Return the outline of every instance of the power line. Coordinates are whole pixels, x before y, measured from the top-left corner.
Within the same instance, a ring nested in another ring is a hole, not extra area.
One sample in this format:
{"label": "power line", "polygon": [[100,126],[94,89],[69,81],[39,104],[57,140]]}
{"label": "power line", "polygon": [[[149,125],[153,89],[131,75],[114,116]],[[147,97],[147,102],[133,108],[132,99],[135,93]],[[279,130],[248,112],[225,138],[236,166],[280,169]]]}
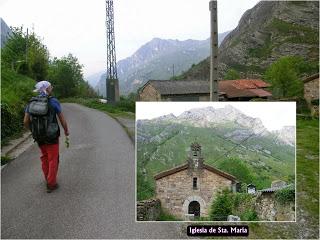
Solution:
{"label": "power line", "polygon": [[[219,163],[220,158],[225,155],[229,153],[239,146],[239,145],[243,145],[241,144],[246,141],[253,136],[257,135],[254,133],[252,134],[243,140],[231,149],[229,150],[225,153],[220,155],[215,162],[216,165],[218,161]],[[264,129],[264,130],[259,133],[258,135],[257,133],[258,136],[262,134],[264,132],[265,132],[266,129]]]}

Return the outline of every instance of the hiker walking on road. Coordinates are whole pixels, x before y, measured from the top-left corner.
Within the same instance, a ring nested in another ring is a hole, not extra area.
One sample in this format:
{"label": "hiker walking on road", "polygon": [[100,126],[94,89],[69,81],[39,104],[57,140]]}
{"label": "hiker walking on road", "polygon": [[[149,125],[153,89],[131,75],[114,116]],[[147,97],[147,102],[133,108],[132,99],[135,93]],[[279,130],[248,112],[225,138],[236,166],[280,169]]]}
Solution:
{"label": "hiker walking on road", "polygon": [[49,193],[58,188],[57,179],[56,181],[59,161],[59,142],[60,130],[56,115],[57,115],[64,130],[65,136],[69,136],[69,133],[67,123],[63,115],[59,101],[51,95],[53,88],[49,81],[40,81],[35,86],[36,89],[34,91],[40,94],[36,97],[32,98],[25,110],[24,123],[25,128],[27,128],[31,130],[33,138],[38,144],[42,154],[40,158],[42,163],[42,170],[47,183],[47,192]]}

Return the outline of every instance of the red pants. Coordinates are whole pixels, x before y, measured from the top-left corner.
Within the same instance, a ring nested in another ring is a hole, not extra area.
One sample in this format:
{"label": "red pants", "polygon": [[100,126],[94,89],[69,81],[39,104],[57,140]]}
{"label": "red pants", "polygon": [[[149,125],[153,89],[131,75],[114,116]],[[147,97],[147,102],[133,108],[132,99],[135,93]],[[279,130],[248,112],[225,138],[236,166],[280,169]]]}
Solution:
{"label": "red pants", "polygon": [[41,150],[42,155],[40,158],[42,162],[42,168],[44,175],[45,178],[49,187],[52,187],[56,185],[56,178],[58,170],[59,158],[59,143],[55,144],[44,144],[39,146]]}

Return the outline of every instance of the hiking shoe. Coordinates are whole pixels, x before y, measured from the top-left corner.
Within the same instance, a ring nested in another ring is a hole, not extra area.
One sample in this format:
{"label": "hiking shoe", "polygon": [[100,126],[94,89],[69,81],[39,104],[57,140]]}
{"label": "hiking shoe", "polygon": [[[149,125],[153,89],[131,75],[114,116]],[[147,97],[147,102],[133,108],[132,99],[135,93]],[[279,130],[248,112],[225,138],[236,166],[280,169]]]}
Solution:
{"label": "hiking shoe", "polygon": [[47,193],[50,193],[55,190],[59,188],[59,185],[57,184],[53,186],[51,186],[47,185]]}

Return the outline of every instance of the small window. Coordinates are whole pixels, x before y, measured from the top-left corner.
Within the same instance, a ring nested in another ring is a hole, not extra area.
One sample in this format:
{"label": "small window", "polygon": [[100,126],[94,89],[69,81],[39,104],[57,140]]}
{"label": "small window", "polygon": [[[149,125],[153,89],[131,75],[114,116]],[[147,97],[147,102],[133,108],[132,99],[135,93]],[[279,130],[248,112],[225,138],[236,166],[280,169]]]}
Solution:
{"label": "small window", "polygon": [[193,189],[197,189],[197,178],[195,178],[197,177],[193,178]]}

